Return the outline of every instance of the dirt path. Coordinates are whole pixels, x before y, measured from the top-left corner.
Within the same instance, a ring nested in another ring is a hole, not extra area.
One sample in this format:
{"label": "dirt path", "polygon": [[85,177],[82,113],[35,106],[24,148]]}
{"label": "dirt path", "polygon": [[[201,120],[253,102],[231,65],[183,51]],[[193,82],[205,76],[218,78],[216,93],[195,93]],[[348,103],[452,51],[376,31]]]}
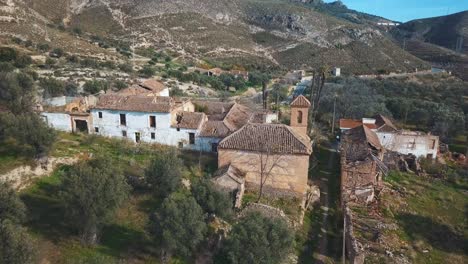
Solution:
{"label": "dirt path", "polygon": [[336,146],[327,151],[328,153],[328,162],[325,170],[320,171],[323,176],[321,177],[319,182],[321,193],[321,202],[322,220],[320,233],[318,237],[319,239],[319,243],[316,254],[316,263],[322,264],[323,263],[328,263],[332,262],[329,256],[328,247],[329,241],[327,233],[329,229],[329,222],[330,200],[330,195],[329,188],[330,184],[329,179],[331,177],[335,177],[337,176],[333,173],[335,164],[335,158]]}

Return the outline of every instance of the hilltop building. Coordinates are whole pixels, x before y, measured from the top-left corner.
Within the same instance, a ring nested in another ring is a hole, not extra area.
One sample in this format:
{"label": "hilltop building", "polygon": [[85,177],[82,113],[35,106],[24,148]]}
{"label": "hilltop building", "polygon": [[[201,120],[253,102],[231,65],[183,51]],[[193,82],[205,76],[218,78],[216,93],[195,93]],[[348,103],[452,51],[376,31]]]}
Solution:
{"label": "hilltop building", "polygon": [[361,126],[364,126],[376,133],[380,143],[386,150],[396,152],[405,155],[413,155],[417,157],[425,157],[435,159],[439,151],[439,137],[437,136],[421,132],[404,130],[398,129],[390,120],[390,119],[382,115],[378,115],[372,118],[364,118],[360,120],[346,119],[340,119],[340,128],[342,135],[348,130]]}

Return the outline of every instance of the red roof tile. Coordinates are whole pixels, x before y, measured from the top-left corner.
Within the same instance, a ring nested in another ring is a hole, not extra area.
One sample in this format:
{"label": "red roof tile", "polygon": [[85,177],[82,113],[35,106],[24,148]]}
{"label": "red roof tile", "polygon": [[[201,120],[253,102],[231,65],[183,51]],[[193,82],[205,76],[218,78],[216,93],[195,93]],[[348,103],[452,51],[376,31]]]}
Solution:
{"label": "red roof tile", "polygon": [[295,99],[293,101],[291,104],[292,107],[310,107],[311,105],[310,101],[305,97],[302,94]]}
{"label": "red roof tile", "polygon": [[267,152],[285,154],[299,154],[310,155],[312,152],[312,145],[310,140],[288,126],[281,124],[248,124],[224,139],[219,145],[219,149],[229,149],[260,152]]}

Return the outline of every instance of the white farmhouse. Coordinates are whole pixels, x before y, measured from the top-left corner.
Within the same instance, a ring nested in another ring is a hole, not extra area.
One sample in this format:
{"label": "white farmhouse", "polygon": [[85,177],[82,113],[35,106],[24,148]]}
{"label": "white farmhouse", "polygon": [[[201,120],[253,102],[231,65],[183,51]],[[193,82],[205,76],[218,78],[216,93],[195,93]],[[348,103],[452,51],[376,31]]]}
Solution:
{"label": "white farmhouse", "polygon": [[181,148],[198,149],[196,139],[206,118],[205,113],[194,113],[194,106],[189,100],[181,101],[177,101],[170,97],[139,95],[124,96],[116,94],[101,95],[96,106],[91,109],[91,114],[93,121],[93,133],[110,137],[117,137],[129,139],[137,143],[141,142],[154,143],[176,146]]}

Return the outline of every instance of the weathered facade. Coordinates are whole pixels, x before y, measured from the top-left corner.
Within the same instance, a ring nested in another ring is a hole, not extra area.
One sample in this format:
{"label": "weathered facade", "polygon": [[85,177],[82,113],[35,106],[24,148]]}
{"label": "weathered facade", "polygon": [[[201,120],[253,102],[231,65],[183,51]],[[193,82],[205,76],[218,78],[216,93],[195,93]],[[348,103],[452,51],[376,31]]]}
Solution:
{"label": "weathered facade", "polygon": [[307,117],[306,112],[310,104],[306,98],[302,96],[296,99],[293,103],[294,107],[292,111],[295,115],[290,127],[282,124],[259,124],[249,123],[220,142],[218,149],[218,163],[219,167],[233,166],[241,171],[245,174],[245,185],[246,189],[261,190],[266,193],[277,195],[299,196],[303,197],[307,192],[309,188],[308,183],[308,177],[309,159],[312,152],[312,144],[310,139],[306,134]]}
{"label": "weathered facade", "polygon": [[372,118],[363,118],[362,120],[342,119],[340,121],[340,128],[342,133],[353,128],[363,125],[376,133],[382,146],[387,150],[396,152],[405,155],[413,155],[419,158],[424,157],[435,159],[439,151],[439,137],[437,136],[421,132],[404,130],[398,129],[386,116],[378,115]]}
{"label": "weathered facade", "polygon": [[376,134],[366,126],[362,125],[345,132],[341,148],[341,190],[342,202],[347,202],[351,201],[368,203],[374,199],[375,191],[382,186],[382,170],[384,167],[382,162],[383,158],[384,150],[380,143]]}

